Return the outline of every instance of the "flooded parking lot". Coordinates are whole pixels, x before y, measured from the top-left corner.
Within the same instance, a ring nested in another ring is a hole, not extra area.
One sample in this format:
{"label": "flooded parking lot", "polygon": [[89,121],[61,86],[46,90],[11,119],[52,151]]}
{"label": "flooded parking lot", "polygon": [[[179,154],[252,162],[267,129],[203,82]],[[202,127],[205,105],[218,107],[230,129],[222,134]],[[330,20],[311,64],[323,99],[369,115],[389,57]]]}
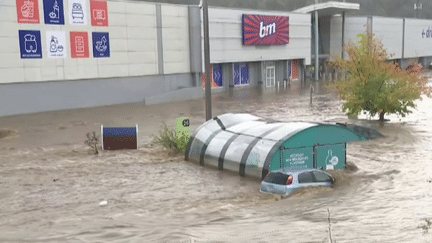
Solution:
{"label": "flooded parking lot", "polygon": [[[174,123],[175,117],[186,116],[191,117],[192,129],[204,122],[204,102],[193,101],[145,107],[138,104],[42,113],[0,118],[0,128],[11,131],[0,142],[0,242],[283,242],[328,242],[330,213],[332,239],[341,242],[432,242],[432,232],[426,234],[418,227],[425,223],[424,219],[432,218],[432,144],[432,100],[425,97],[411,115],[404,118],[388,114],[390,121],[383,124],[361,115],[358,120],[349,120],[341,110],[342,103],[335,94],[316,85],[313,104],[309,105],[308,88],[295,83],[288,91],[274,91],[262,93],[251,90],[242,90],[229,94],[214,94],[213,115],[229,112],[247,112],[259,116],[282,120],[349,122],[374,128],[386,136],[378,140],[349,144],[347,150],[347,160],[358,167],[357,171],[334,173],[337,181],[334,188],[306,189],[286,198],[259,193],[259,180],[241,177],[234,173],[225,172],[184,161],[182,155],[173,155],[151,144],[151,134],[155,134],[163,121]],[[137,151],[105,152],[98,156],[89,154],[84,144],[85,133],[99,130],[101,125],[140,125],[140,145]]]}

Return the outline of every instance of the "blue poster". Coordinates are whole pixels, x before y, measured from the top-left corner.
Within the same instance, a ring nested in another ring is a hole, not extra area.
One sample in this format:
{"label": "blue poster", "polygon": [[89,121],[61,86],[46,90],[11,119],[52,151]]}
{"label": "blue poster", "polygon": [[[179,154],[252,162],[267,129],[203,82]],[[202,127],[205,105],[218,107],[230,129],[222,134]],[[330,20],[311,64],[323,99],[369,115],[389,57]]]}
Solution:
{"label": "blue poster", "polygon": [[44,14],[45,24],[64,25],[64,9],[63,0],[43,0]]}
{"label": "blue poster", "polygon": [[42,58],[42,50],[41,39],[41,35],[40,31],[24,30],[19,30],[19,39],[21,58],[24,59],[29,59]]}
{"label": "blue poster", "polygon": [[109,35],[109,33],[107,32],[94,32],[92,33],[93,45],[93,56],[96,58],[101,58],[110,57]]}
{"label": "blue poster", "polygon": [[216,85],[216,87],[222,87],[223,83],[223,74],[222,65],[218,64],[214,64],[216,65],[213,65],[213,79]]}

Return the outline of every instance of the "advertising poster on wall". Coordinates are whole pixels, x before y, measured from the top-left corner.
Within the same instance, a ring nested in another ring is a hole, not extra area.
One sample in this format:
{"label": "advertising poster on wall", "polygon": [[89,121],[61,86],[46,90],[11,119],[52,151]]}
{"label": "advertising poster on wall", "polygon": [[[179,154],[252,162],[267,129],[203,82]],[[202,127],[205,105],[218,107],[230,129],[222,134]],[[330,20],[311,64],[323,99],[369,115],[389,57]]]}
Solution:
{"label": "advertising poster on wall", "polygon": [[38,59],[42,58],[42,54],[41,37],[40,31],[28,30],[19,30],[19,41],[21,57],[23,59]]}
{"label": "advertising poster on wall", "polygon": [[91,20],[92,26],[102,26],[107,27],[108,25],[108,8],[107,3],[106,1],[92,0],[90,1],[91,15]]}
{"label": "advertising poster on wall", "polygon": [[16,0],[17,12],[17,17],[18,23],[25,24],[38,24],[40,23],[39,18],[39,11],[38,0]]}
{"label": "advertising poster on wall", "polygon": [[93,32],[92,34],[93,52],[93,56],[96,58],[106,58],[110,57],[110,56],[109,33],[107,32]]}
{"label": "advertising poster on wall", "polygon": [[[211,88],[219,88],[223,87],[223,72],[222,65],[218,64],[214,64],[210,66],[211,72]],[[203,85],[204,90],[206,86],[206,76],[204,72],[202,79]]]}
{"label": "advertising poster on wall", "polygon": [[71,57],[74,58],[88,58],[89,56],[89,48],[88,33],[86,32],[70,32],[71,53]]}
{"label": "advertising poster on wall", "polygon": [[65,58],[66,56],[66,43],[65,32],[63,31],[47,31],[46,34],[47,51],[49,59],[50,58]]}
{"label": "advertising poster on wall", "polygon": [[64,25],[64,9],[63,0],[43,0],[44,14],[44,16],[45,24]]}
{"label": "advertising poster on wall", "polygon": [[88,12],[87,9],[88,9],[86,0],[69,0],[68,3],[68,8],[69,24],[74,25],[87,25],[88,18],[87,17]]}
{"label": "advertising poster on wall", "polygon": [[243,24],[243,45],[284,45],[289,44],[289,16],[276,16],[254,15],[249,15],[243,14],[242,20]]}

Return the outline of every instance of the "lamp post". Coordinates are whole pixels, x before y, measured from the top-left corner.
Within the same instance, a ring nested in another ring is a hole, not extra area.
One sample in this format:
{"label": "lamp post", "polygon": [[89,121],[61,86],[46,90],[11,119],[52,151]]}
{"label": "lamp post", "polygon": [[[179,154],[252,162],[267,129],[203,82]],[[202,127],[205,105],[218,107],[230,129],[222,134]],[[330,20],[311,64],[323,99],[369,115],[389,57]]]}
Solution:
{"label": "lamp post", "polygon": [[205,93],[206,115],[206,120],[208,120],[212,119],[212,115],[211,94],[211,81],[210,58],[209,37],[209,28],[208,7],[207,0],[201,0],[201,4],[203,9],[203,19],[204,41],[204,54],[205,76]]}

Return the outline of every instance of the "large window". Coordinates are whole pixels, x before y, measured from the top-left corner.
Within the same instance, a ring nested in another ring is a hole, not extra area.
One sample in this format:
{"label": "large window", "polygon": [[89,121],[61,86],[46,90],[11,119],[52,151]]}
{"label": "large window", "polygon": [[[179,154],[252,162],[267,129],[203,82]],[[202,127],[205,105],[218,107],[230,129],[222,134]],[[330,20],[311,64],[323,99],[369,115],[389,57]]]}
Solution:
{"label": "large window", "polygon": [[266,87],[270,87],[275,86],[275,66],[267,66],[266,69]]}

